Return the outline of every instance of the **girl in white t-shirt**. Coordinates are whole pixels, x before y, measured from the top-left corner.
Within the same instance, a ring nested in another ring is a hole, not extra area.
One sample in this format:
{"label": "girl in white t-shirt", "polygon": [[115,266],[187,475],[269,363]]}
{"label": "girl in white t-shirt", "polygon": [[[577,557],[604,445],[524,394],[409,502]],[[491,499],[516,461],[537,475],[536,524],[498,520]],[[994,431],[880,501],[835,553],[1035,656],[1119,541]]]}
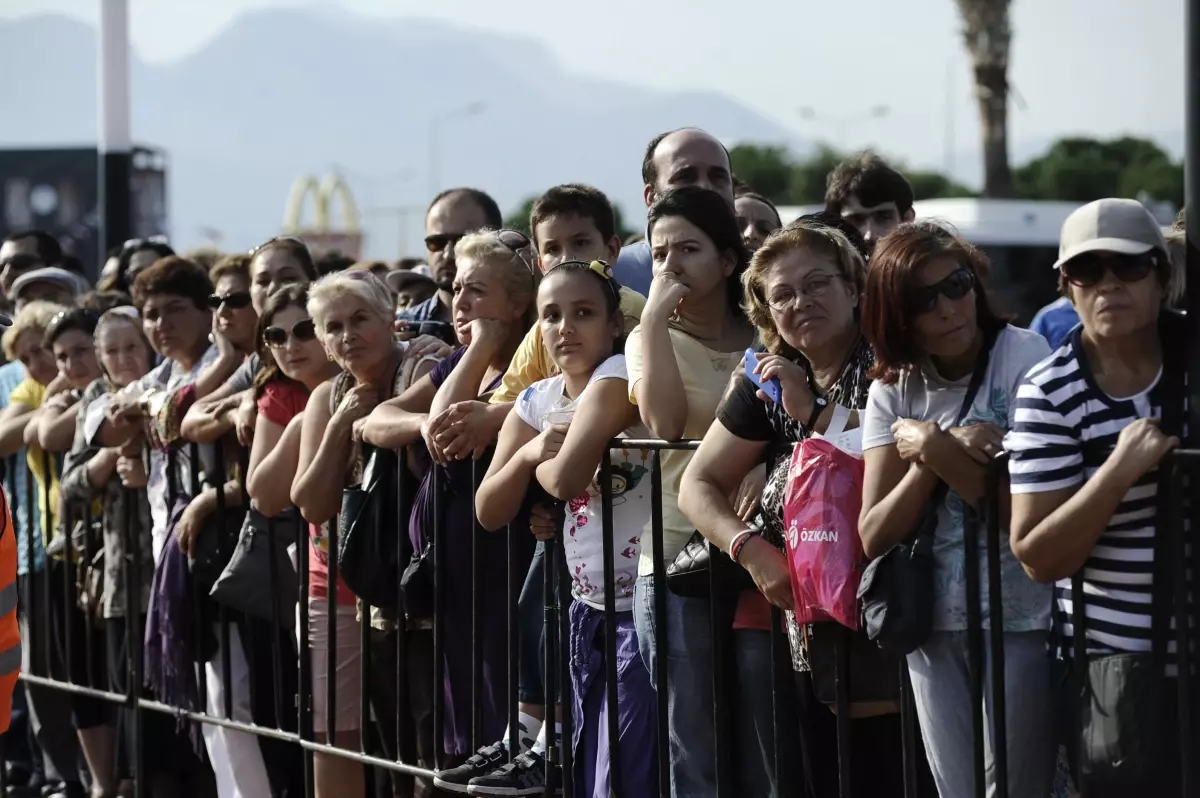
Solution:
{"label": "girl in white t-shirt", "polygon": [[[477,518],[486,529],[499,529],[516,515],[534,478],[553,497],[567,504],[561,536],[572,584],[569,645],[572,688],[574,785],[578,795],[609,796],[612,773],[619,773],[619,795],[650,794],[655,785],[655,694],[639,653],[631,606],[643,531],[651,510],[649,457],[645,452],[607,448],[614,437],[647,435],[628,397],[628,379],[621,349],[623,325],[617,284],[608,265],[566,261],[545,275],[537,296],[541,334],[561,374],[531,385],[519,397],[500,434],[494,458],[476,497]],[[615,667],[618,675],[619,756],[612,757],[608,747],[604,625],[606,606],[616,613]],[[611,459],[612,538],[606,542],[598,468],[607,449]],[[605,580],[605,547],[610,545],[615,566],[613,582]]]}

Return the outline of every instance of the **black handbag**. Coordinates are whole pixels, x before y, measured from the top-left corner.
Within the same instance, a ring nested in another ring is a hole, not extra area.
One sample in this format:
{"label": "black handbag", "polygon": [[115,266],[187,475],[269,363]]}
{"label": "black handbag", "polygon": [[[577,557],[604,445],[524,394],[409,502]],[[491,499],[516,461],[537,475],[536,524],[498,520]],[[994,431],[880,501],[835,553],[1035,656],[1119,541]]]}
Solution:
{"label": "black handbag", "polygon": [[718,548],[712,546],[697,530],[671,564],[667,566],[666,575],[667,585],[670,591],[678,596],[697,598],[710,596],[710,569],[717,581],[719,592],[728,594],[757,589],[749,573]]}
{"label": "black handbag", "polygon": [[[868,638],[883,650],[906,656],[926,641],[932,633],[934,599],[933,594],[934,554],[933,548],[938,512],[948,493],[948,485],[940,481],[927,503],[916,533],[867,565],[861,578],[857,593],[861,608],[862,619]],[[970,410],[985,376],[997,334],[991,331],[987,336],[954,425],[960,424]]]}
{"label": "black handbag", "polygon": [[[293,616],[298,594],[298,577],[287,551],[288,546],[293,540],[292,532],[299,517],[295,508],[290,507],[271,520],[252,508],[247,514],[231,558],[210,592],[212,599],[250,616],[271,622],[285,622]],[[274,547],[270,546],[271,538],[268,527],[274,524]],[[273,607],[277,599],[280,617],[275,618]],[[273,596],[272,583],[276,588]]]}
{"label": "black handbag", "polygon": [[228,507],[215,511],[204,520],[201,531],[195,541],[193,555],[189,562],[190,570],[193,578],[204,593],[209,593],[218,581],[233,555],[246,514],[245,507]]}
{"label": "black handbag", "polygon": [[[1167,733],[1166,720],[1176,712],[1175,680],[1166,678],[1166,663],[1171,632],[1172,582],[1169,515],[1171,487],[1168,464],[1159,467],[1152,595],[1151,653],[1087,654],[1085,597],[1081,569],[1072,578],[1072,650],[1067,708],[1071,713],[1068,742],[1078,790],[1088,798],[1122,798],[1137,794],[1179,795],[1179,735]],[[1162,428],[1167,434],[1180,435],[1183,428],[1184,390],[1184,365],[1179,349],[1164,346]],[[1165,313],[1159,329],[1164,343],[1171,341],[1168,326],[1180,317]]]}
{"label": "black handbag", "polygon": [[862,630],[854,631],[834,622],[824,622],[805,626],[807,656],[812,676],[814,693],[819,701],[831,706],[836,705],[837,687],[837,659],[841,648],[846,647],[849,675],[850,702],[857,703],[894,702],[900,701],[900,655],[894,652],[882,650],[871,641]]}
{"label": "black handbag", "polygon": [[387,609],[397,609],[397,582],[401,575],[401,564],[411,557],[411,547],[398,522],[397,501],[399,459],[396,452],[364,445],[366,451],[361,484],[344,490],[339,520],[337,558],[340,577],[354,594],[371,606]]}

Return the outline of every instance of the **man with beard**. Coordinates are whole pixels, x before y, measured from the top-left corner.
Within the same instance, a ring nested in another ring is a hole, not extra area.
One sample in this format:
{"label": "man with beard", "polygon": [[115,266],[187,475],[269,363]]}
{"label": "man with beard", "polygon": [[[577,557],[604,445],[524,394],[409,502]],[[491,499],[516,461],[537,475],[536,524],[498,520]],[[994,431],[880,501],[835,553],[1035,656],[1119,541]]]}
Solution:
{"label": "man with beard", "polygon": [[[712,135],[697,128],[683,128],[657,135],[647,146],[642,167],[644,201],[648,208],[665,191],[683,186],[693,185],[715,191],[723,196],[732,207],[734,203],[734,184],[729,153],[722,143]],[[652,256],[648,242],[644,240],[623,247],[614,268],[615,276],[620,284],[648,297],[652,274]]]}
{"label": "man with beard", "polygon": [[913,205],[915,197],[912,187],[905,177],[873,152],[865,151],[842,162],[828,175],[825,199],[826,209],[844,218],[857,228],[871,252],[879,241],[903,222],[911,222],[915,217]]}
{"label": "man with beard", "polygon": [[[498,229],[502,226],[502,217],[497,203],[485,192],[472,188],[455,188],[444,191],[435,197],[428,209],[425,220],[427,263],[438,292],[425,301],[397,314],[398,322],[407,322],[405,332],[411,335],[423,333],[449,337],[453,341],[452,312],[453,283],[456,273],[455,245],[468,233],[484,227]],[[447,326],[439,329],[422,328],[419,322],[441,322]]]}

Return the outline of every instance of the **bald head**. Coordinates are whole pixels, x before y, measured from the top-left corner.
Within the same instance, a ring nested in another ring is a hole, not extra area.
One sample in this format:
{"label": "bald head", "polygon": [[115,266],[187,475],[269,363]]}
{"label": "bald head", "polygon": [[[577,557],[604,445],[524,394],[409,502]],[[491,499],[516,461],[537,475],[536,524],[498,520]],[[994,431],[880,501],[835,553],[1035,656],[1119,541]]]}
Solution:
{"label": "bald head", "polygon": [[651,205],[655,198],[670,189],[691,185],[715,191],[725,197],[732,207],[734,201],[732,175],[729,153],[721,142],[705,131],[695,128],[683,128],[656,137],[648,146],[643,163],[644,196],[647,205]]}

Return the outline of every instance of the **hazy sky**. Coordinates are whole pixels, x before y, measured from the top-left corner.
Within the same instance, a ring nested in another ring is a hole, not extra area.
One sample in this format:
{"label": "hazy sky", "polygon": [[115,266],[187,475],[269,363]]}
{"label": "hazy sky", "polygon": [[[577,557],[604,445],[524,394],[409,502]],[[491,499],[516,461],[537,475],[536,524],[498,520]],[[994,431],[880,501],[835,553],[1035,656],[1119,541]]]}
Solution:
{"label": "hazy sky", "polygon": [[[611,0],[565,3],[560,0],[437,0],[328,0],[318,4],[365,16],[395,19],[422,17],[540,40],[570,69],[631,83],[676,90],[717,90],[755,107],[808,138],[847,139],[842,145],[882,143],[885,149],[923,165],[944,166],[950,152],[977,151],[977,124],[968,63],[962,49],[954,0],[743,0],[721,3],[710,0]],[[1074,132],[1103,136],[1126,132],[1161,137],[1173,145],[1183,139],[1184,0],[1013,0],[1014,42],[1009,76],[1019,95],[1012,109],[1011,133],[1018,156],[1022,143],[1038,142]],[[245,9],[299,5],[285,0],[131,0],[132,41],[140,56],[151,62],[172,61],[199,48]],[[55,11],[95,23],[101,0],[0,0],[0,17]],[[887,104],[892,114],[883,120],[847,125],[870,107]],[[806,122],[797,110],[811,106],[817,118]]]}

